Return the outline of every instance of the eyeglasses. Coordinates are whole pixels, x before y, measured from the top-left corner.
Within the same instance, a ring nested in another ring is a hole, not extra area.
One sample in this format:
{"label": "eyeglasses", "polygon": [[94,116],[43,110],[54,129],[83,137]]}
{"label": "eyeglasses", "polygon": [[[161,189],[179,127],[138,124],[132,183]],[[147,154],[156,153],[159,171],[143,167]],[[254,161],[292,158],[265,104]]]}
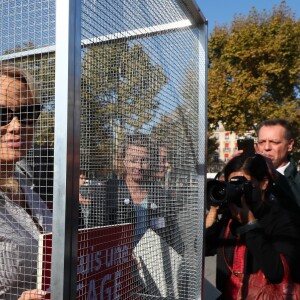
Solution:
{"label": "eyeglasses", "polygon": [[33,104],[35,105],[30,105],[22,107],[20,111],[13,111],[7,107],[3,106],[0,106],[0,126],[5,126],[9,124],[13,119],[14,117],[18,117],[19,122],[24,125],[33,125],[39,117],[41,108],[39,104]]}

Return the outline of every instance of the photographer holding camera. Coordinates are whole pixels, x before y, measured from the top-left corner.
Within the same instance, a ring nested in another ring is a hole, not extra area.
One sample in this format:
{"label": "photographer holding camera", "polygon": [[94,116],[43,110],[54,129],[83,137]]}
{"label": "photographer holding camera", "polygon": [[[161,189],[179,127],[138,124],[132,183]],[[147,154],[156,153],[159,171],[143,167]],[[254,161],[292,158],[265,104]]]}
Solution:
{"label": "photographer holding camera", "polygon": [[[273,191],[274,173],[271,173],[267,163],[263,156],[257,154],[251,157],[239,156],[232,158],[224,168],[225,182],[217,181],[208,184],[208,198],[210,208],[206,218],[206,256],[217,254],[217,271],[216,286],[222,293],[222,299],[263,299],[266,295],[273,299],[277,299],[281,296],[290,299],[299,299],[300,284],[300,258],[298,254],[300,250],[300,224],[297,215],[282,207]],[[217,219],[221,213],[221,219]]]}

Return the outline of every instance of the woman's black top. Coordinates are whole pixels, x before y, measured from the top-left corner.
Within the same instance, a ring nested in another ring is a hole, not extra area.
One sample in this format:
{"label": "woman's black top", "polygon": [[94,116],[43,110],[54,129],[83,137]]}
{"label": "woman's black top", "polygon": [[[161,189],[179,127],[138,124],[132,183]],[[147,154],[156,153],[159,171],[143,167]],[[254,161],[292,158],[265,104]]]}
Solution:
{"label": "woman's black top", "polygon": [[[292,212],[285,209],[275,200],[269,203],[259,214],[258,218],[260,226],[242,235],[241,238],[247,248],[245,256],[245,268],[244,273],[251,274],[257,272],[260,268],[269,281],[275,283],[281,282],[283,275],[283,267],[281,261],[280,254],[283,254],[289,265],[292,277],[296,282],[300,282],[300,221],[299,223],[300,216]],[[206,256],[217,254],[217,269],[216,286],[220,291],[224,291],[226,280],[229,275],[229,270],[225,262],[225,257],[230,266],[232,265],[234,249],[236,242],[236,229],[241,225],[236,221],[231,222],[230,234],[228,238],[224,239],[225,230],[231,217],[229,213],[224,213],[222,218],[206,231]]]}

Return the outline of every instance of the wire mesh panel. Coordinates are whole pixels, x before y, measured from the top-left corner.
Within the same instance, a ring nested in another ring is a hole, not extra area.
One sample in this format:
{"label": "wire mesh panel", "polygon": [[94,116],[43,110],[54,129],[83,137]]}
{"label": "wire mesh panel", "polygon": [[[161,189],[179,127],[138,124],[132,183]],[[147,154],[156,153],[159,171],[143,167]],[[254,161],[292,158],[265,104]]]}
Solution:
{"label": "wire mesh panel", "polygon": [[50,49],[54,43],[55,13],[55,3],[47,1],[0,1],[0,108],[1,113],[0,160],[1,171],[0,206],[0,299],[17,299],[21,296],[36,299],[38,283],[42,268],[39,267],[38,254],[44,249],[39,244],[43,235],[52,231],[53,170],[54,98],[54,65],[55,54]]}
{"label": "wire mesh panel", "polygon": [[[1,162],[0,195],[0,299],[17,299],[24,293],[55,299],[193,299],[201,297],[202,275],[202,229],[204,205],[204,168],[206,124],[205,114],[206,98],[206,24],[191,0],[122,0],[104,1],[98,0],[64,1],[66,5],[47,0],[11,0],[0,3],[1,26],[0,41],[0,85],[1,117],[0,156]],[[80,39],[73,41],[81,56],[78,61],[72,62],[68,42],[81,31]],[[64,19],[81,25],[81,30],[61,27]],[[80,79],[76,71],[75,64],[80,66]],[[71,76],[64,77],[62,70],[67,70]],[[79,15],[73,14],[72,7],[80,11]],[[76,280],[68,279],[71,273],[75,274]],[[80,122],[80,135],[75,131]]]}
{"label": "wire mesh panel", "polygon": [[[99,264],[85,270],[86,281],[77,288],[77,298],[97,295],[109,299],[119,298],[124,299],[194,299],[200,296],[202,265],[202,253],[198,239],[201,226],[201,211],[199,201],[199,163],[203,158],[205,146],[205,57],[205,34],[199,34],[204,28],[192,25],[195,21],[185,2],[177,1],[127,1],[117,0],[113,1],[82,1],[82,52],[80,178],[80,225],[82,231],[88,233],[90,229],[99,226],[98,237],[91,242],[86,235],[86,252],[99,249]],[[199,143],[199,122],[202,126],[203,142]],[[113,240],[104,253],[100,251],[105,243]]]}

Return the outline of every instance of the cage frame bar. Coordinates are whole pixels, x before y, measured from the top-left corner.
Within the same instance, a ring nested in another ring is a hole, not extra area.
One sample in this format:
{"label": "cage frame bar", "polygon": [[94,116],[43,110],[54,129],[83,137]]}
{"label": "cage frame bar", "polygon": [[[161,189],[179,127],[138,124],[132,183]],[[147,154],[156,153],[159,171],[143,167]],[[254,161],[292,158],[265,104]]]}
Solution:
{"label": "cage frame bar", "polygon": [[65,0],[63,1],[56,1],[56,49],[55,82],[55,136],[54,159],[54,175],[53,212],[54,219],[53,226],[52,261],[51,274],[51,299],[76,299],[76,293],[77,249],[77,230],[78,208],[79,186],[78,180],[79,176],[80,150],[80,94],[81,60],[81,0]]}

